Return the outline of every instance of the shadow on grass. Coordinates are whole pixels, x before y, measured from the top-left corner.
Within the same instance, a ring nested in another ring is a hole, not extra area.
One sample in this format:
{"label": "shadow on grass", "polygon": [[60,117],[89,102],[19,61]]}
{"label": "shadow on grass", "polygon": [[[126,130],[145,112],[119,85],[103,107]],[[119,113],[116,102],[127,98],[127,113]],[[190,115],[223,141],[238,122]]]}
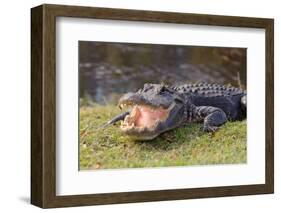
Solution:
{"label": "shadow on grass", "polygon": [[[138,143],[142,145],[147,149],[151,149],[160,150],[166,151],[171,150],[184,144],[184,143],[188,143],[192,140],[191,135],[194,139],[194,137],[199,137],[205,134],[206,135],[210,136],[213,134],[203,132],[201,129],[201,124],[189,124],[167,132],[163,133],[156,138],[150,141],[139,141],[134,143]],[[189,138],[191,140],[186,140]]]}

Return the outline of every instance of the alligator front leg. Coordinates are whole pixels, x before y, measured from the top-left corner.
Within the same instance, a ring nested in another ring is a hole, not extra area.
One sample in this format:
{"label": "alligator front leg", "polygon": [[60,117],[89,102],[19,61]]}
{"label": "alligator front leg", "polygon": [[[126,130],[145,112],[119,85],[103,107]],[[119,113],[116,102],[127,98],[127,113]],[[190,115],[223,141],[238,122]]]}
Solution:
{"label": "alligator front leg", "polygon": [[199,121],[200,120],[204,119],[203,130],[207,132],[212,132],[216,131],[219,127],[219,126],[223,124],[227,121],[227,117],[223,110],[222,110],[219,108],[208,106],[198,106],[200,107],[196,107],[195,112],[196,110],[196,117]]}

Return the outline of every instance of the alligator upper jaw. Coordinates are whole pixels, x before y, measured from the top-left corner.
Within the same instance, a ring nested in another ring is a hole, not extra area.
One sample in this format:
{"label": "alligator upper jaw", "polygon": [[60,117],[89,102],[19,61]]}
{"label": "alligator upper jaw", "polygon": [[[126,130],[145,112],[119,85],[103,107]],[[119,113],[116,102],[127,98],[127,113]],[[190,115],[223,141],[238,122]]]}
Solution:
{"label": "alligator upper jaw", "polygon": [[[131,102],[132,109],[129,115],[126,116],[124,120],[121,124],[121,130],[129,135],[134,135],[139,137],[144,136],[148,138],[149,139],[155,135],[157,136],[157,131],[158,127],[166,121],[169,115],[170,111],[170,109],[166,109],[162,107],[155,107],[147,105],[132,104]],[[121,109],[123,106],[122,104]]]}
{"label": "alligator upper jaw", "polygon": [[123,108],[123,107],[128,105],[131,106],[136,105],[143,106],[147,106],[153,108],[163,108],[167,109],[169,108],[171,104],[171,100],[166,101],[164,97],[159,97],[153,98],[149,95],[140,94],[136,93],[130,93],[132,92],[124,94],[119,100],[119,102],[118,104],[119,108]]}

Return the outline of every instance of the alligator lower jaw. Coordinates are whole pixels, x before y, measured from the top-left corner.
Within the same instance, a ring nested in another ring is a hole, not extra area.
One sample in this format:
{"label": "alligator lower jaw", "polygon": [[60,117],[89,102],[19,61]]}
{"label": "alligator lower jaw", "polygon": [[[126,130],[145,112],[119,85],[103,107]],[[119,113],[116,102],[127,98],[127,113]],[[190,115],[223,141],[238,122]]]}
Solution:
{"label": "alligator lower jaw", "polygon": [[121,124],[121,130],[126,133],[133,135],[135,133],[146,133],[146,134],[154,132],[158,126],[161,122],[165,122],[169,115],[170,110],[169,109],[165,109],[161,107],[157,107],[157,108],[146,105],[133,105],[133,107],[130,114],[126,116],[124,120]]}

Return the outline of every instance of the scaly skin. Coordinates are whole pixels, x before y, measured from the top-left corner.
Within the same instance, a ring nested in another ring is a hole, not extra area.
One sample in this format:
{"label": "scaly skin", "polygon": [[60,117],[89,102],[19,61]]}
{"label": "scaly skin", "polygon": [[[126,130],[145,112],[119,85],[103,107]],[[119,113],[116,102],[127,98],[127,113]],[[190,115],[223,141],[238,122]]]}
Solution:
{"label": "scaly skin", "polygon": [[[193,122],[203,122],[203,130],[209,132],[215,131],[223,124],[227,121],[231,121],[242,120],[246,118],[246,92],[238,88],[215,84],[200,83],[198,84],[187,84],[180,86],[168,86],[161,84],[145,84],[144,87],[135,93],[128,93],[122,96],[119,101],[119,105],[148,106],[154,109],[169,109],[169,114],[166,120],[159,123],[153,128],[150,129],[146,128],[121,128],[125,133],[141,140],[148,140],[154,138],[160,134],[171,129]],[[126,120],[126,116],[130,116],[130,112],[126,112],[116,117],[107,123],[106,125],[114,123],[120,120]]]}
{"label": "scaly skin", "polygon": [[[203,106],[210,106],[218,108],[224,111],[227,117],[227,120],[233,121],[238,120],[242,120],[246,118],[246,98],[244,103],[241,103],[241,99],[246,96],[246,92],[238,88],[227,86],[215,84],[200,83],[198,84],[188,84],[177,87],[172,87],[173,90],[184,95],[186,100],[189,100],[190,103],[196,106],[201,106],[201,110]],[[198,114],[198,112],[194,114]],[[207,110],[210,111],[211,109]]]}

